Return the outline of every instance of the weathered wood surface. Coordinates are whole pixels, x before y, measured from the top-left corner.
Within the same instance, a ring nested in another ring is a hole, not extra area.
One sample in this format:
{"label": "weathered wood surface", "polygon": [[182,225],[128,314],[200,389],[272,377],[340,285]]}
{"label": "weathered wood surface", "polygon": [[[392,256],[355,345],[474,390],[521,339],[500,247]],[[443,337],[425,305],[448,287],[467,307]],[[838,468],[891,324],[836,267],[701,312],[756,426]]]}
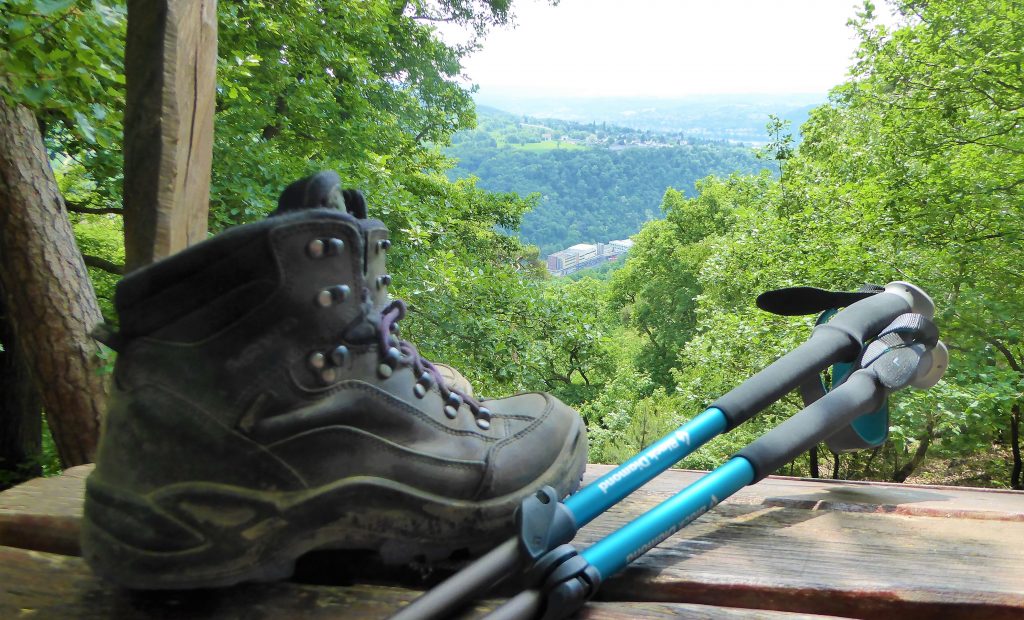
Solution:
{"label": "weathered wood surface", "polygon": [[[602,588],[602,599],[630,600],[642,591],[644,600],[669,600],[810,612],[857,617],[944,618],[1024,618],[1024,492],[802,480],[772,477],[740,492],[634,563],[618,578],[607,581]],[[668,472],[584,529],[575,542],[585,546],[663,500],[700,476],[695,472]],[[598,474],[608,469],[591,466],[587,473]]]}
{"label": "weathered wood surface", "polygon": [[[162,593],[133,593],[110,587],[94,577],[80,558],[0,547],[0,579],[5,586],[0,592],[0,618],[64,619],[157,620],[184,618],[218,620],[288,619],[385,618],[418,595],[418,591],[397,587],[363,584],[330,587],[292,583],[254,584],[216,590]],[[823,618],[819,616],[670,603],[592,603],[580,617],[589,620],[664,619],[683,617],[699,619],[745,619],[790,620]],[[462,619],[478,618],[501,602],[491,598],[460,615]]]}
{"label": "weathered wood surface", "polygon": [[[1024,492],[884,484],[839,482],[771,477],[740,492],[637,561],[619,577],[606,580],[599,597],[611,607],[594,607],[592,617],[659,617],[701,612],[672,606],[678,604],[715,606],[710,617],[718,617],[721,606],[862,618],[1024,618]],[[75,468],[58,478],[38,479],[0,494],[0,544],[75,553],[83,481],[89,467]],[[699,478],[698,472],[670,470],[585,528],[575,541],[583,548]],[[289,592],[289,597],[258,599],[267,611],[280,604],[284,616],[300,613],[293,599],[323,601],[338,595],[368,617],[375,617],[375,603],[389,608],[410,595],[406,590],[344,589],[307,590],[323,586],[277,585],[270,592]],[[89,590],[88,601],[104,600],[107,610],[123,597],[92,579],[77,560],[44,554],[28,554],[38,562],[45,558],[57,580],[57,573]],[[607,466],[589,466],[587,481],[609,470]],[[0,593],[0,616],[10,600]],[[623,612],[621,600],[638,604]]]}
{"label": "weathered wood surface", "polygon": [[214,122],[217,39],[216,0],[129,0],[125,63],[126,81],[124,215],[127,269],[132,270],[169,255],[206,238]]}

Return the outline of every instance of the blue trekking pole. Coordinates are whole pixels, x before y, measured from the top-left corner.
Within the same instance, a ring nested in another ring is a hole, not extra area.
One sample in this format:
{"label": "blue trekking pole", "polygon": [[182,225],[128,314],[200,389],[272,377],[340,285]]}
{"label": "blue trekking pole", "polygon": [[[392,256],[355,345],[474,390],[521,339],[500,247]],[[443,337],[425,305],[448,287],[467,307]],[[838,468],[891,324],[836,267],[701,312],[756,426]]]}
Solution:
{"label": "blue trekking pole", "polygon": [[[935,309],[930,299],[919,287],[903,282],[894,282],[882,288],[854,293],[836,293],[805,287],[775,291],[758,298],[760,307],[781,314],[806,314],[844,306],[828,323],[819,322],[807,341],[717,400],[711,407],[626,462],[560,503],[549,486],[524,500],[515,517],[519,533],[395,614],[393,620],[418,620],[443,617],[521,567],[535,565],[530,574],[546,587],[522,593],[497,612],[496,618],[527,618],[543,609],[545,618],[571,613],[591,597],[601,581],[743,486],[756,482],[819,441],[884,404],[889,388],[870,387],[860,371],[845,376],[845,383],[810,406],[745,449],[736,457],[687,489],[579,555],[568,543],[580,528],[711,439],[738,426],[793,389],[806,386],[831,364],[856,362],[865,352],[865,346],[902,315],[913,313],[927,321]],[[799,441],[779,441],[794,429],[804,429]],[[909,377],[922,384],[924,377]]]}
{"label": "blue trekking pole", "polygon": [[906,314],[896,319],[883,336],[871,344],[864,353],[861,368],[847,375],[839,386],[741,450],[727,462],[667,500],[580,553],[570,544],[561,545],[543,556],[529,573],[534,587],[519,594],[487,616],[489,620],[537,619],[556,620],[570,616],[595,594],[602,581],[624,569],[628,564],[745,486],[754,484],[810,448],[863,416],[879,410],[891,392],[909,386],[925,389],[937,383],[944,373],[948,360],[946,348],[938,339],[938,331],[931,322],[920,315]]}

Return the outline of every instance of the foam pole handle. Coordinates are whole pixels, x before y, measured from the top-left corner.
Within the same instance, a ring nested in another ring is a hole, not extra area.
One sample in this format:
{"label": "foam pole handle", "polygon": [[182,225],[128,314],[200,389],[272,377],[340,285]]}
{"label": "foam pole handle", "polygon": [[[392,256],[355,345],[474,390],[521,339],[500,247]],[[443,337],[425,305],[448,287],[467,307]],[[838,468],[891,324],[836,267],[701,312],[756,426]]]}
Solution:
{"label": "foam pole handle", "polygon": [[[717,400],[712,406],[722,411],[728,422],[727,430],[731,430],[806,381],[828,366],[837,362],[850,362],[860,353],[863,343],[873,337],[900,315],[912,311],[927,315],[934,311],[931,301],[919,288],[903,283],[892,283],[886,287],[886,291],[855,303],[840,312],[828,323],[815,327],[810,339]],[[905,293],[896,286],[910,287],[911,293]]]}
{"label": "foam pole handle", "polygon": [[739,451],[736,456],[745,458],[754,469],[754,482],[759,481],[865,413],[879,409],[889,392],[878,381],[874,372],[867,369],[857,371],[842,385],[779,425]]}

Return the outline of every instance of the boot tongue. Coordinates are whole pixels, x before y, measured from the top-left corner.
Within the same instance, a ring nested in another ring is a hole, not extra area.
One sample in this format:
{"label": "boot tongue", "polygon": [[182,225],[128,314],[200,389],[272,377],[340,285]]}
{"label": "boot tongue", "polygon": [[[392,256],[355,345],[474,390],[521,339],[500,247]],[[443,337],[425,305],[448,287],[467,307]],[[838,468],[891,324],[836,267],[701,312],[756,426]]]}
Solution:
{"label": "boot tongue", "polygon": [[365,239],[368,231],[383,226],[379,221],[368,219],[367,202],[360,191],[352,189],[342,189],[340,176],[335,171],[323,171],[296,181],[287,186],[278,199],[277,207],[269,216],[275,216],[301,210],[320,208],[333,209],[348,213],[357,219]]}
{"label": "boot tongue", "polygon": [[[345,204],[346,200],[341,189],[341,179],[335,171],[323,171],[314,175],[296,181],[287,186],[278,199],[277,209],[270,214],[272,216],[294,211],[317,208],[328,208],[348,211]],[[363,210],[365,218],[365,203]]]}

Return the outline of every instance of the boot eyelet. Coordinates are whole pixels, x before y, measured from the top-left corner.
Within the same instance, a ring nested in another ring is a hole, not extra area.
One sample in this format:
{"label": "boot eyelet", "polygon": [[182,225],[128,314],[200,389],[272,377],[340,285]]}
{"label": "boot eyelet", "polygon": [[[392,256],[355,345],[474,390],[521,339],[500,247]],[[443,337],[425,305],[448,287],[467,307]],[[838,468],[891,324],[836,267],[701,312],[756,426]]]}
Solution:
{"label": "boot eyelet", "polygon": [[324,368],[326,361],[326,356],[320,352],[316,352],[311,354],[308,360],[309,365],[316,370],[320,370]]}
{"label": "boot eyelet", "polygon": [[447,404],[444,408],[444,412],[446,416],[450,419],[456,419],[458,412],[457,408]]}
{"label": "boot eyelet", "polygon": [[385,274],[377,278],[376,285],[378,289],[384,288],[390,285],[392,281],[392,279],[390,275]]}
{"label": "boot eyelet", "polygon": [[385,252],[390,249],[392,244],[390,240],[385,239],[377,241],[376,248],[378,253],[383,251]]}
{"label": "boot eyelet", "polygon": [[476,423],[478,427],[484,430],[488,430],[491,425],[490,421],[492,416],[490,410],[482,406],[476,413]]}
{"label": "boot eyelet", "polygon": [[463,403],[463,399],[457,394],[453,392],[448,394],[447,400],[448,404],[456,408],[460,407]]}
{"label": "boot eyelet", "polygon": [[336,256],[340,254],[344,247],[344,241],[340,239],[336,238],[329,238],[326,243],[326,255]]}
{"label": "boot eyelet", "polygon": [[401,351],[393,346],[388,348],[385,354],[384,358],[384,362],[390,366],[392,366],[400,360],[401,356]]}
{"label": "boot eyelet", "polygon": [[423,398],[426,393],[426,387],[420,383],[416,383],[413,388],[414,395],[418,398]]}
{"label": "boot eyelet", "polygon": [[378,367],[378,373],[382,378],[386,379],[390,377],[393,373],[393,369],[390,365],[381,363]]}
{"label": "boot eyelet", "polygon": [[328,307],[334,304],[341,303],[351,294],[351,288],[347,285],[342,284],[318,291],[316,298],[316,304],[322,307]]}
{"label": "boot eyelet", "polygon": [[337,370],[332,367],[327,367],[320,371],[321,380],[326,384],[334,383],[337,379]]}
{"label": "boot eyelet", "polygon": [[339,345],[331,353],[331,361],[336,366],[340,366],[344,364],[347,359],[349,351],[345,345]]}
{"label": "boot eyelet", "polygon": [[319,239],[314,240],[309,242],[306,249],[308,254],[311,258],[318,259],[324,255],[325,251],[325,244],[323,240]]}
{"label": "boot eyelet", "polygon": [[332,295],[337,303],[344,301],[351,293],[351,288],[347,285],[338,285],[331,288]]}

